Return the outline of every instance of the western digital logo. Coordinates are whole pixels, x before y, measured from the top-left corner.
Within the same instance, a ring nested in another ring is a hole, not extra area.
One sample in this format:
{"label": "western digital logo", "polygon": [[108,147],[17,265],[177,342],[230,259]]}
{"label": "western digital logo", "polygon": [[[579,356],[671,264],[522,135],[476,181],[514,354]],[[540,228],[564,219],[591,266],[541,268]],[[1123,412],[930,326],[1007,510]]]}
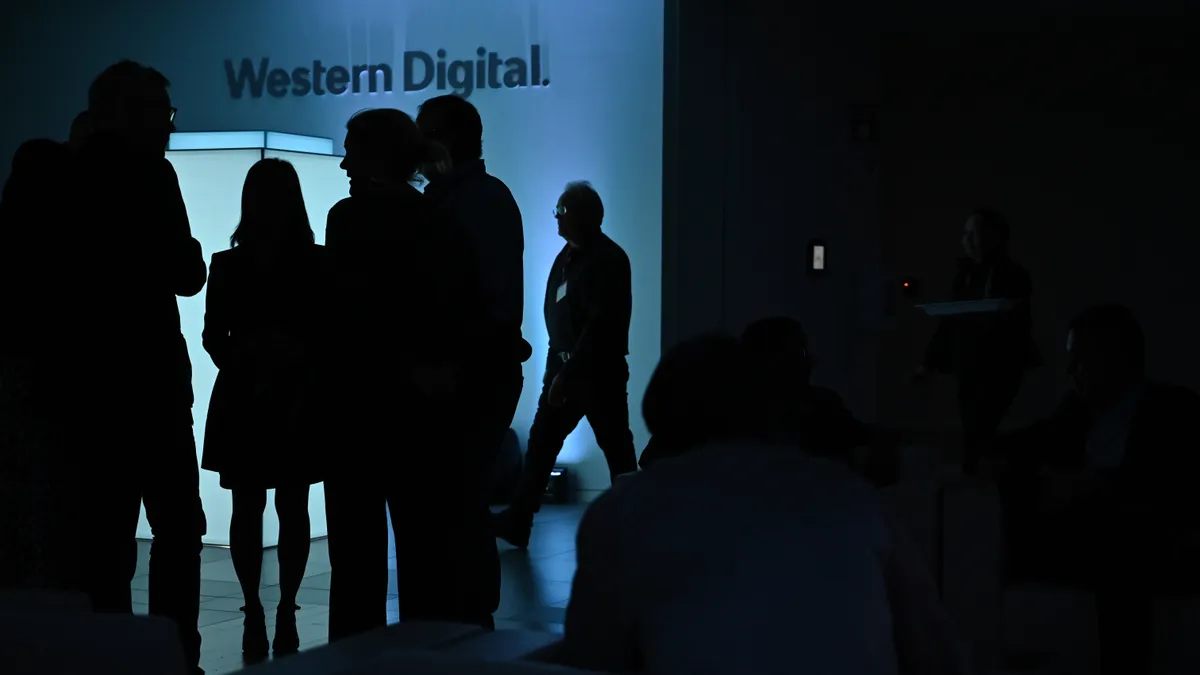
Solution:
{"label": "western digital logo", "polygon": [[[372,93],[389,93],[393,91],[395,73],[391,65],[384,63],[347,66],[339,65],[328,66],[318,60],[307,66],[290,68],[273,67],[268,57],[256,61],[244,57],[237,65],[231,58],[223,63],[231,96],[237,100],[248,96],[257,100],[265,94],[274,98]],[[530,46],[528,58],[513,56],[505,58],[481,46],[476,51],[476,59],[447,61],[446,49],[439,49],[432,55],[423,51],[407,51],[403,53],[401,70],[403,92],[414,92],[432,88],[438,91],[452,91],[466,97],[478,89],[507,89],[549,86],[550,80],[544,78],[541,47],[535,44]]]}

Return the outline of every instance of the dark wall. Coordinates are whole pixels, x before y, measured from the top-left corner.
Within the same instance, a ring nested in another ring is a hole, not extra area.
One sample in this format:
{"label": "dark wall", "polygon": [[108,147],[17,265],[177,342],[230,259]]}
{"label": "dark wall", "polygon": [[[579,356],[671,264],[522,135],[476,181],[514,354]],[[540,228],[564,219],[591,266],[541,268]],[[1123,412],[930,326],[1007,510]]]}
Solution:
{"label": "dark wall", "polygon": [[[707,0],[683,4],[668,25],[664,221],[664,345],[714,327],[737,330],[748,320],[770,313],[789,313],[808,324],[819,363],[816,379],[840,391],[863,418],[946,428],[955,426],[950,382],[923,395],[906,382],[933,325],[900,296],[893,281],[910,274],[923,279],[924,301],[941,299],[948,288],[963,222],[971,209],[987,203],[1007,212],[1014,227],[1014,254],[1031,269],[1035,284],[1035,333],[1048,365],[1032,374],[1010,420],[1027,419],[1053,402],[1063,389],[1063,332],[1071,315],[1095,301],[1120,301],[1135,307],[1149,335],[1151,374],[1200,388],[1200,365],[1193,355],[1200,328],[1187,272],[1200,240],[1193,208],[1197,158],[1196,50],[1183,39],[1195,23],[1174,7],[1089,6],[1087,18],[1069,6],[1028,5],[952,16],[933,6],[907,7],[904,16],[862,2],[836,15],[799,14],[787,4]],[[816,236],[829,242],[830,274],[814,281],[805,274],[806,243]],[[854,133],[865,108],[878,120],[869,139]]]}

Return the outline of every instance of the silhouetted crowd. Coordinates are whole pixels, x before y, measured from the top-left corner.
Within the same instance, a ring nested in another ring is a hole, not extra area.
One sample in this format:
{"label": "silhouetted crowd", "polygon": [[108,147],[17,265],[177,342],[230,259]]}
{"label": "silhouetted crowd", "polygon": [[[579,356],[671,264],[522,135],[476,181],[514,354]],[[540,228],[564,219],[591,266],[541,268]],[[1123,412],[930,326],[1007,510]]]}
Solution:
{"label": "silhouetted crowd", "polygon": [[[248,661],[297,652],[296,598],[310,554],[309,488],[324,481],[331,570],[329,639],[345,638],[386,625],[388,510],[393,531],[401,618],[493,626],[501,584],[496,536],[525,548],[563,440],[587,417],[615,485],[589,507],[579,528],[575,577],[560,658],[569,665],[624,673],[795,672],[798,657],[811,672],[952,674],[968,672],[962,645],[941,605],[934,577],[879,492],[897,480],[896,448],[906,435],[857,421],[835,392],[811,384],[813,360],[802,324],[785,316],[756,321],[739,336],[711,334],[681,343],[663,356],[644,395],[642,413],[652,438],[638,461],[629,427],[627,354],[633,296],[629,256],[602,231],[604,204],[590,183],[569,182],[552,212],[565,244],[549,272],[543,308],[548,336],[545,373],[519,486],[508,510],[493,515],[488,502],[493,467],[523,389],[522,366],[534,349],[524,339],[522,212],[504,183],[486,172],[480,114],[463,98],[442,95],[422,103],[416,119],[394,108],[362,111],[347,122],[344,162],[351,193],[328,212],[324,247],[316,244],[296,170],[286,161],[265,158],[249,169],[229,247],[206,264],[165,149],[176,126],[167,79],[151,68],[123,60],[98,76],[66,143],[38,139],[20,146],[0,204],[0,293],[5,319],[0,341],[0,524],[0,585],[81,591],[97,612],[130,613],[140,506],[152,527],[148,610],[177,622],[190,669],[198,669],[201,539],[208,529],[199,492],[199,468],[214,471],[232,495],[230,554],[245,597],[243,651]],[[1074,390],[1047,419],[1019,432],[997,433],[1027,370],[1042,363],[1031,338],[1029,274],[1008,256],[1009,224],[994,210],[979,210],[967,222],[952,301],[1004,300],[1007,306],[943,317],[916,377],[953,373],[958,383],[967,473],[999,484],[1006,518],[1007,579],[1033,578],[1086,586],[1097,592],[1105,673],[1149,673],[1155,589],[1194,575],[1198,546],[1185,457],[1174,449],[1200,405],[1193,391],[1145,379],[1143,331],[1128,308],[1105,304],[1079,314],[1065,338]],[[199,466],[193,432],[191,367],[175,298],[195,296],[207,286],[203,346],[217,367]],[[279,518],[280,596],[272,638],[259,592],[263,560],[263,515],[271,488]]]}

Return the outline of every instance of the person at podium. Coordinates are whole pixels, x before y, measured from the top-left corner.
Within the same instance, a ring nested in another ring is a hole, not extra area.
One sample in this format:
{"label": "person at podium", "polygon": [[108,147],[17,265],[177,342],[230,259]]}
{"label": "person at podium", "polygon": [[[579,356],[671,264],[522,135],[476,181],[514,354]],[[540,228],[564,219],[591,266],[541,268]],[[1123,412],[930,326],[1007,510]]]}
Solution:
{"label": "person at podium", "polygon": [[1015,398],[1026,370],[1041,363],[1032,335],[1030,304],[1032,285],[1028,271],[1009,256],[1010,229],[1005,216],[992,209],[978,209],[965,221],[962,242],[966,256],[959,259],[950,299],[957,302],[1002,299],[1016,301],[1016,306],[1004,312],[942,317],[914,377],[918,382],[932,374],[953,374],[957,381],[957,398],[964,442],[964,468],[971,473],[977,463],[980,445],[995,434]]}

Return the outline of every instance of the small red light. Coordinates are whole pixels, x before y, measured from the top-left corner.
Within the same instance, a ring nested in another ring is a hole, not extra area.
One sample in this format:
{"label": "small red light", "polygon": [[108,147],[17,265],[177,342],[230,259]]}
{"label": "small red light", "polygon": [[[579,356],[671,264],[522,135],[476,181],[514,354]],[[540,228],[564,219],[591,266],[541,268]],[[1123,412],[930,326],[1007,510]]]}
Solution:
{"label": "small red light", "polygon": [[909,287],[909,283],[908,282],[904,282],[903,285],[905,288]]}

